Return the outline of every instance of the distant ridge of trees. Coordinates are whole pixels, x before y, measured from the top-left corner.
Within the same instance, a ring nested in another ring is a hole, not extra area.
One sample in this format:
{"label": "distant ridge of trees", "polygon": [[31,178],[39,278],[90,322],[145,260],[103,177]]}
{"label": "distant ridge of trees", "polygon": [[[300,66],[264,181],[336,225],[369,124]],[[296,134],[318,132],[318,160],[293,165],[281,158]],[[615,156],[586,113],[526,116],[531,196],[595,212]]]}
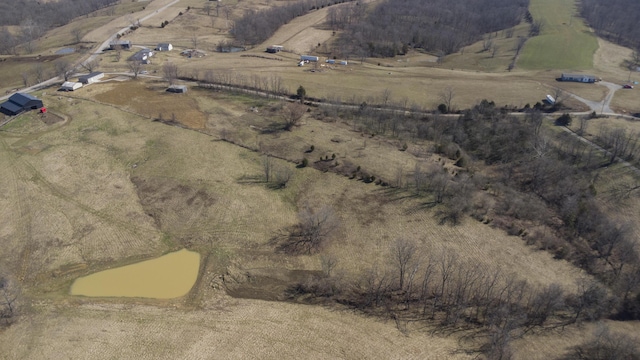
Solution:
{"label": "distant ridge of trees", "polygon": [[60,26],[66,24],[75,18],[114,4],[119,0],[61,0],[49,2],[45,2],[34,0],[17,0],[9,2],[0,2],[0,24],[5,25],[18,25],[26,19],[30,19],[44,27]]}
{"label": "distant ridge of trees", "polygon": [[362,21],[355,21],[353,16],[336,16],[335,12],[343,9],[336,9],[328,15],[328,22],[332,27],[346,30],[345,40],[354,49],[359,50],[362,56],[393,56],[404,53],[410,47],[419,48],[429,51],[447,54],[458,51],[461,47],[480,40],[484,34],[506,29],[519,24],[527,13],[529,0],[478,0],[471,2],[464,0],[386,0],[364,16],[358,18]]}
{"label": "distant ridge of trees", "polygon": [[636,49],[640,48],[640,28],[637,24],[640,13],[640,3],[636,0],[582,0],[580,3],[580,14],[596,32],[599,36],[616,43]]}
{"label": "distant ridge of trees", "polygon": [[232,33],[238,41],[248,45],[256,45],[263,42],[273,35],[281,26],[286,24],[297,17],[304,15],[313,10],[336,4],[347,2],[353,0],[305,0],[260,11],[251,10],[246,12],[243,17],[235,21],[232,31]]}
{"label": "distant ridge of trees", "polygon": [[[18,0],[7,2],[0,2],[0,47],[0,53],[7,54],[14,53],[19,44],[30,43],[41,36],[49,29],[67,24],[76,18],[117,3],[119,0],[62,0],[47,2],[43,2],[35,0]],[[8,30],[6,26],[20,26],[20,30],[16,33]],[[28,53],[32,49],[28,46]]]}

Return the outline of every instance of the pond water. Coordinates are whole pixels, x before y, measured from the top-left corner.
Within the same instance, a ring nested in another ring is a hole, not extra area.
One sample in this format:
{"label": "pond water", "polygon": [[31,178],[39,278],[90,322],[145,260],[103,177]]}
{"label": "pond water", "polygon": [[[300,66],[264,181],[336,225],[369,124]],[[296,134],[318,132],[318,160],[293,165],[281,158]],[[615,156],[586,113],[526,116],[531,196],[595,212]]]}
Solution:
{"label": "pond water", "polygon": [[200,260],[200,254],[183,249],[177,252],[167,254],[158,258],[100,272],[76,279],[71,288],[71,294],[94,297],[137,297],[163,299],[176,298],[187,294],[195,283],[198,275]]}
{"label": "pond water", "polygon": [[75,51],[75,49],[73,48],[62,48],[55,52],[55,54],[59,54],[60,55],[74,53]]}

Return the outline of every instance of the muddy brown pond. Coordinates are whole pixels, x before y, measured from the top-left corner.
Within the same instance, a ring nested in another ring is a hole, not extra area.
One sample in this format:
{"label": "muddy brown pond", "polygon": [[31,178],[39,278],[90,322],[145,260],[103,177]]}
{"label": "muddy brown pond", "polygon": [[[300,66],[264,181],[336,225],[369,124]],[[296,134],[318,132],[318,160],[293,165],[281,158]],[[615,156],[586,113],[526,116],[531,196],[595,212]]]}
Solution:
{"label": "muddy brown pond", "polygon": [[71,287],[71,294],[93,297],[135,297],[165,299],[180,297],[188,293],[197,280],[200,261],[200,254],[183,249],[177,252],[167,254],[158,258],[100,272],[76,279]]}

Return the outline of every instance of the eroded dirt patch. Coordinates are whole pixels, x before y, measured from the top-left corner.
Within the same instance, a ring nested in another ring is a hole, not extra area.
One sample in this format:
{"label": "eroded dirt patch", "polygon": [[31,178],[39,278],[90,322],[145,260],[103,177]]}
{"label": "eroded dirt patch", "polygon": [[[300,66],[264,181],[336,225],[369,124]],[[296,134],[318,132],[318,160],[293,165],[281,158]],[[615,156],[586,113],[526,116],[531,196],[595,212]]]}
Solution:
{"label": "eroded dirt patch", "polygon": [[223,277],[226,292],[231,296],[237,298],[255,299],[273,301],[281,301],[290,299],[288,293],[290,289],[298,284],[307,282],[310,278],[321,276],[321,271],[299,270],[291,270],[279,268],[264,268],[262,269],[253,269],[247,270],[229,269],[228,273]]}
{"label": "eroded dirt patch", "polygon": [[217,201],[216,196],[204,190],[180,183],[175,180],[166,178],[147,178],[133,177],[132,180],[141,203],[147,214],[153,218],[158,228],[171,234],[185,246],[191,245],[194,240],[193,236],[201,236],[199,228],[205,230],[210,224],[212,207]]}

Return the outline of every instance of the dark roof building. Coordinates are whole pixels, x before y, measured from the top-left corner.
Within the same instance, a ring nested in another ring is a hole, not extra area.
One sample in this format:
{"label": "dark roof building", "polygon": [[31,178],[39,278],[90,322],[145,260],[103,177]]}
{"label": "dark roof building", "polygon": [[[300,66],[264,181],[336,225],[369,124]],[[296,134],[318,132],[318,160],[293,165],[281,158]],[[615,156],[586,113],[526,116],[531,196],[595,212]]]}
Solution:
{"label": "dark roof building", "polygon": [[0,112],[11,116],[16,115],[24,111],[27,111],[33,109],[38,109],[43,107],[43,101],[29,94],[23,93],[17,93],[10,96],[8,100],[0,105]]}
{"label": "dark roof building", "polygon": [[131,47],[132,45],[130,40],[117,40],[119,41],[111,42],[110,45],[110,49],[113,50],[117,49],[118,48],[127,49],[125,50],[131,49]]}
{"label": "dark roof building", "polygon": [[165,91],[175,93],[186,93],[187,91],[187,86],[185,85],[172,85]]}
{"label": "dark roof building", "polygon": [[151,62],[150,58],[154,55],[152,51],[149,49],[145,48],[140,50],[134,54],[128,59],[131,61],[139,61],[143,64],[147,64],[151,63]]}

